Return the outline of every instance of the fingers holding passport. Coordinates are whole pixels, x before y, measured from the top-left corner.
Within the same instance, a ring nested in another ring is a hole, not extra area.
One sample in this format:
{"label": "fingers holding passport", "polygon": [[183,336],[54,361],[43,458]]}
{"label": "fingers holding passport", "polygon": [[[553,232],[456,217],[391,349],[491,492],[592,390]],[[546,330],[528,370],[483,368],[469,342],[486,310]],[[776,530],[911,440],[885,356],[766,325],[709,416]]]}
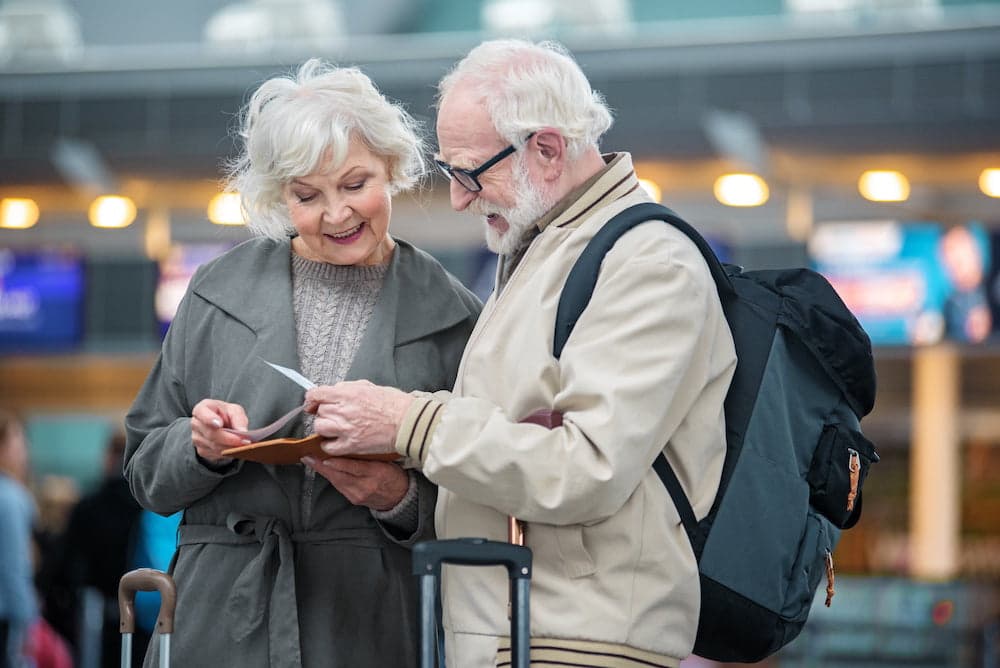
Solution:
{"label": "fingers holding passport", "polygon": [[194,406],[191,419],[192,441],[198,455],[209,462],[220,463],[229,459],[221,454],[226,449],[242,445],[247,442],[243,437],[224,431],[225,428],[244,430],[248,427],[248,418],[242,406],[214,399],[203,399]]}

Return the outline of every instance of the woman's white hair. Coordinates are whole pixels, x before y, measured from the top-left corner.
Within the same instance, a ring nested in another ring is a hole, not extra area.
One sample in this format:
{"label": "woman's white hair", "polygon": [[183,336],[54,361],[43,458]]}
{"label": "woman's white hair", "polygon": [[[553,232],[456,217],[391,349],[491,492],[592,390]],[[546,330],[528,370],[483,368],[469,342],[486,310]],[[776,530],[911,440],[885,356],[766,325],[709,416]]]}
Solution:
{"label": "woman's white hair", "polygon": [[256,90],[241,112],[238,136],[242,145],[240,155],[229,164],[227,189],[239,192],[248,226],[253,234],[280,239],[294,231],[282,195],[284,186],[293,179],[316,171],[322,161],[329,157],[330,163],[321,167],[335,169],[344,162],[352,137],[360,138],[372,152],[384,159],[387,167],[390,195],[411,188],[425,173],[424,149],[417,122],[398,104],[388,101],[365,74],[356,68],[337,68],[318,59],[309,59],[293,75],[270,78]]}
{"label": "woman's white hair", "polygon": [[597,148],[600,137],[611,127],[614,119],[601,94],[593,90],[583,71],[564,47],[556,42],[546,41],[537,44],[517,39],[504,39],[485,42],[476,47],[441,80],[438,87],[438,104],[442,101],[457,84],[470,85],[483,101],[497,131],[507,141],[520,147],[527,135],[543,127],[553,127],[559,130],[566,140],[570,157],[575,158],[588,148]]}

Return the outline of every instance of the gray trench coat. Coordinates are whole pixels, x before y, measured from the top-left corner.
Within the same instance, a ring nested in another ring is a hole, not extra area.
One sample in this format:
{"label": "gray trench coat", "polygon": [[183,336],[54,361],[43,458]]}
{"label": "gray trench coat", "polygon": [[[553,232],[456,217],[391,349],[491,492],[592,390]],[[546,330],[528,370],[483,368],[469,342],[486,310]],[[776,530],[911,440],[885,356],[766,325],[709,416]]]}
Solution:
{"label": "gray trench coat", "polygon": [[[434,487],[419,476],[419,526],[413,536],[397,537],[373,519],[367,508],[352,505],[320,475],[313,481],[311,518],[305,526],[301,510],[303,466],[273,466],[239,461],[220,471],[209,468],[196,456],[189,432],[192,406],[205,397],[242,404],[253,428],[268,423],[303,402],[303,391],[265,365],[262,359],[298,369],[296,337],[292,307],[289,243],[254,238],[198,270],[178,310],[155,365],[125,419],[128,436],[125,471],[134,495],[144,507],[163,514],[184,510],[172,572],[178,588],[176,623],[170,647],[174,666],[323,667],[409,666],[417,663],[417,587],[410,570],[410,544],[433,536]],[[451,389],[466,340],[481,309],[478,300],[425,253],[399,241],[371,318],[347,377],[412,390]],[[275,436],[299,436],[303,424],[294,421]]]}

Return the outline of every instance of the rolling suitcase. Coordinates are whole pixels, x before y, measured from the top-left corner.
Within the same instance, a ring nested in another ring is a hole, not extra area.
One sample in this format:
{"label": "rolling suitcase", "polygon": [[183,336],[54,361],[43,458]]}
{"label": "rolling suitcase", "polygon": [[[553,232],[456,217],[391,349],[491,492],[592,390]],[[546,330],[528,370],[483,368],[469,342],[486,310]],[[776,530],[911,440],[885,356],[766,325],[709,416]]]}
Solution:
{"label": "rolling suitcase", "polygon": [[438,592],[442,564],[469,566],[504,566],[507,570],[511,585],[510,611],[511,625],[512,668],[529,668],[530,622],[529,594],[532,560],[532,552],[528,547],[476,538],[461,538],[417,543],[413,548],[412,563],[413,574],[420,578],[420,631],[421,635],[420,668],[431,668],[435,666],[437,620]]}
{"label": "rolling suitcase", "polygon": [[122,635],[121,668],[131,667],[132,651],[132,641],[135,630],[135,595],[137,591],[158,591],[161,599],[160,607],[156,622],[156,628],[159,638],[159,656],[161,668],[169,666],[170,658],[170,638],[173,630],[174,614],[176,602],[176,591],[174,581],[170,575],[161,571],[147,568],[141,568],[126,573],[120,580],[118,594],[120,621],[120,631]]}

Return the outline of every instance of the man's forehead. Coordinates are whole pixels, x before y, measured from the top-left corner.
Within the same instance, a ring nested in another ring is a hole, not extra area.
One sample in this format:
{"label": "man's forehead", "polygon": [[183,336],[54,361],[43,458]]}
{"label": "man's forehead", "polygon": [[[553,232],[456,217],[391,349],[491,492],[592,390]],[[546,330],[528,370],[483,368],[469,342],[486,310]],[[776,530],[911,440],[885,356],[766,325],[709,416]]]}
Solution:
{"label": "man's forehead", "polygon": [[495,147],[503,141],[494,127],[484,102],[472,96],[458,91],[445,97],[440,106],[436,126],[439,151],[443,156],[455,151],[492,154],[496,151]]}

